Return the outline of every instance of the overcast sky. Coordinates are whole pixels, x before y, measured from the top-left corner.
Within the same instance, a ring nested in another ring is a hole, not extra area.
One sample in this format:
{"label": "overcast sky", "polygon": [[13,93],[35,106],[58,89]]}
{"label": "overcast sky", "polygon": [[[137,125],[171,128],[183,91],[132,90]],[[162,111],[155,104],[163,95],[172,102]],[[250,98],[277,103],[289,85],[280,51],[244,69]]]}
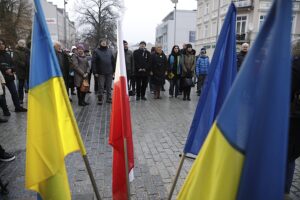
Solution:
{"label": "overcast sky", "polygon": [[[124,38],[131,44],[139,42],[142,40],[149,42],[154,43],[155,39],[155,29],[158,24],[160,24],[163,18],[174,9],[174,4],[169,0],[125,0],[125,5],[126,9],[123,24]],[[177,9],[192,10],[197,8],[197,0],[178,0]],[[73,8],[75,0],[68,0],[67,10],[70,14],[71,20],[74,20]],[[58,5],[58,7],[63,7],[63,0],[48,0]]]}

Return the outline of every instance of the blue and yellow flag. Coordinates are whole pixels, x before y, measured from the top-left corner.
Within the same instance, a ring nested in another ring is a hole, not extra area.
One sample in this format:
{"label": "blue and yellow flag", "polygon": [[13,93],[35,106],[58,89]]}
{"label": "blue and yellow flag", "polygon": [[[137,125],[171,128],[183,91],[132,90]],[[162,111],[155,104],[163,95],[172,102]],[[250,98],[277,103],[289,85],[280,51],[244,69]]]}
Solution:
{"label": "blue and yellow flag", "polygon": [[275,0],[263,26],[258,35],[224,103],[216,120],[195,161],[179,194],[177,199],[230,200],[282,200],[284,195],[285,171],[287,149],[290,90],[291,58],[290,52],[291,42],[291,32],[292,8],[291,0]]}
{"label": "blue and yellow flag", "polygon": [[62,200],[67,200],[71,198],[67,175],[64,160],[65,156],[72,152],[80,150],[84,156],[86,153],[72,109],[66,90],[58,62],[53,47],[41,5],[39,0],[34,0],[36,10],[34,18],[31,58],[30,78],[28,100],[27,144],[26,155],[26,188],[38,192],[41,198],[45,200],[49,199]]}
{"label": "blue and yellow flag", "polygon": [[193,120],[186,143],[184,150],[184,153],[189,153],[197,155],[203,143],[206,138],[211,127],[228,93],[236,76],[237,71],[236,56],[236,9],[233,3],[231,3],[228,10],[225,20],[223,24],[212,60],[207,78],[205,82],[204,89],[199,100]]}

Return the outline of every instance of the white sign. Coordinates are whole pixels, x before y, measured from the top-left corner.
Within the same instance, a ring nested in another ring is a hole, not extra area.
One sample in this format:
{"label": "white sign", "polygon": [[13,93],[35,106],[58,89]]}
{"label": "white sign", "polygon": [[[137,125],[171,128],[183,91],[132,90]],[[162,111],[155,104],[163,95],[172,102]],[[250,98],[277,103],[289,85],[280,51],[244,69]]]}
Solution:
{"label": "white sign", "polygon": [[46,18],[47,25],[48,24],[56,24],[57,23],[56,18]]}

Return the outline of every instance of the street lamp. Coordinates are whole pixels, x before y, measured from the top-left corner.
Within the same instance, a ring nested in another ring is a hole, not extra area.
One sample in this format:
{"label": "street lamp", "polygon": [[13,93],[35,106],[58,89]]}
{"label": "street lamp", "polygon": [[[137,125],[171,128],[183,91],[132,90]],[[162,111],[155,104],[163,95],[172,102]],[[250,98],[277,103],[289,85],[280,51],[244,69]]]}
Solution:
{"label": "street lamp", "polygon": [[67,48],[67,32],[66,28],[67,24],[66,19],[67,15],[66,17],[66,4],[68,3],[67,0],[64,0],[64,10],[63,14],[64,12],[63,18],[64,16],[64,47]]}
{"label": "street lamp", "polygon": [[177,44],[176,43],[176,11],[178,0],[171,0],[171,2],[175,4],[174,7],[174,44],[173,45]]}

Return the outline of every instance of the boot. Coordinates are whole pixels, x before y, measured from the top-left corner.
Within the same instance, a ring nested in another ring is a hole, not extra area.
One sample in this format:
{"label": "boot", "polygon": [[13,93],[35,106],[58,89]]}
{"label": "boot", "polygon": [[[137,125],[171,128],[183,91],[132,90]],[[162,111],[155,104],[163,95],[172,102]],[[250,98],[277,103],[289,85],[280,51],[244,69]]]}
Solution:
{"label": "boot", "polygon": [[77,91],[78,101],[78,105],[81,106],[85,106],[84,102],[83,104],[82,93],[79,91]]}
{"label": "boot", "polygon": [[103,103],[103,97],[104,96],[100,95],[98,97],[98,105],[102,105]]}

